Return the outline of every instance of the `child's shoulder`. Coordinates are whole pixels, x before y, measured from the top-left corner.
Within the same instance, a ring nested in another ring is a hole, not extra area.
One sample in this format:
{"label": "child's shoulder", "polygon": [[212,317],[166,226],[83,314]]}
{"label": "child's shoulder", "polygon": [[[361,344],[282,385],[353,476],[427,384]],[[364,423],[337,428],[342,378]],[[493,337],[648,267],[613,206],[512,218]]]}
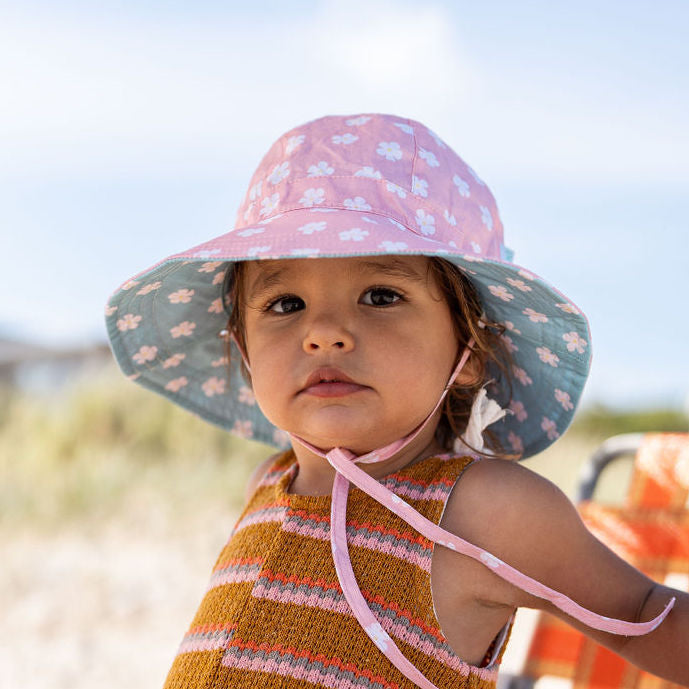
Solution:
{"label": "child's shoulder", "polygon": [[443,519],[443,527],[464,539],[495,555],[523,572],[547,578],[559,558],[575,540],[589,537],[574,506],[561,490],[551,482],[532,471],[516,463],[498,459],[484,459],[474,462],[467,467],[451,493]]}

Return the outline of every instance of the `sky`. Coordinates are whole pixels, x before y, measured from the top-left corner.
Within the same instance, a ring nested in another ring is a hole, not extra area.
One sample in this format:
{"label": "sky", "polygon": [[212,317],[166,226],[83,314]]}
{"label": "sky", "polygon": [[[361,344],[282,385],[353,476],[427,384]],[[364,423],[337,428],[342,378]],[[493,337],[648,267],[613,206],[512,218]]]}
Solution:
{"label": "sky", "polygon": [[386,112],[419,120],[441,135],[477,172],[494,192],[515,261],[554,284],[585,311],[592,327],[593,366],[583,402],[638,407],[661,405],[689,408],[689,322],[686,304],[689,286],[689,3],[683,1],[569,2],[326,0],[280,2],[74,1],[0,2],[0,334],[60,347],[104,341],[103,307],[110,293],[127,278],[164,257],[229,230],[254,168],[273,141],[284,131],[320,115]]}

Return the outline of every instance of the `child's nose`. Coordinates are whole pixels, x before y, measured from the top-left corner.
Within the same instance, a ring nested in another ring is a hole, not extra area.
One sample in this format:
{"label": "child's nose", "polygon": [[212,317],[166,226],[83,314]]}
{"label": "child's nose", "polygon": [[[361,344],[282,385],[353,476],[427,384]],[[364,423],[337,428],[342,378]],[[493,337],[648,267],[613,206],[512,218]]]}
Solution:
{"label": "child's nose", "polygon": [[352,335],[343,324],[337,322],[331,317],[323,317],[312,322],[309,327],[303,339],[303,348],[305,352],[310,353],[320,350],[329,351],[333,349],[348,351],[354,348],[354,340]]}

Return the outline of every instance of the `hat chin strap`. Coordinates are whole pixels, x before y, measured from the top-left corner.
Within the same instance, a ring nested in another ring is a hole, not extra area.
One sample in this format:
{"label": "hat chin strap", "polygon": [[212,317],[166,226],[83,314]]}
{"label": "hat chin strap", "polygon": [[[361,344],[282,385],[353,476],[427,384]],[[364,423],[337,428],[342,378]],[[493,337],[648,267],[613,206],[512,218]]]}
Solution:
{"label": "hat chin strap", "polygon": [[[326,459],[336,471],[332,492],[330,534],[331,550],[338,579],[345,598],[358,622],[369,637],[397,669],[418,686],[424,689],[438,689],[402,653],[388,633],[372,613],[357,584],[349,555],[346,532],[346,508],[350,481],[382,505],[386,507],[428,539],[478,561],[505,580],[531,594],[549,601],[568,614],[592,628],[615,634],[634,636],[646,634],[658,626],[674,605],[674,597],[657,617],[645,623],[633,623],[606,617],[588,610],[562,594],[525,575],[486,551],[443,529],[417,512],[413,507],[357,466],[358,463],[375,463],[389,458],[411,443],[427,425],[445,398],[452,384],[468,360],[474,342],[472,338],[467,345],[436,405],[424,421],[410,434],[383,447],[358,456],[346,449],[337,447],[325,453],[296,435],[290,434],[291,438],[315,454]],[[489,667],[493,665],[509,628],[509,624],[504,628]]]}

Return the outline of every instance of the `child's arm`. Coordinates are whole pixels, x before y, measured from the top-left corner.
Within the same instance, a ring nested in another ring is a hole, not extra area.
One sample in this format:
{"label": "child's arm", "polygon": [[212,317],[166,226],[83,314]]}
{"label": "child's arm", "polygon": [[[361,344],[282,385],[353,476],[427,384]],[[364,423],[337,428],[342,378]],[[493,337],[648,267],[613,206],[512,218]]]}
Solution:
{"label": "child's arm", "polygon": [[643,669],[677,683],[689,685],[689,594],[658,585],[613,553],[587,530],[573,505],[560,490],[548,481],[519,465],[497,460],[485,460],[471,466],[455,487],[446,510],[448,528],[471,542],[487,550],[529,576],[566,595],[584,607],[605,616],[630,621],[646,621],[658,614],[673,596],[677,598],[674,608],[656,630],[640,637],[624,637],[596,631],[577,622],[546,601],[526,593],[488,572],[475,592],[478,599],[499,604],[543,609],[558,616]]}

